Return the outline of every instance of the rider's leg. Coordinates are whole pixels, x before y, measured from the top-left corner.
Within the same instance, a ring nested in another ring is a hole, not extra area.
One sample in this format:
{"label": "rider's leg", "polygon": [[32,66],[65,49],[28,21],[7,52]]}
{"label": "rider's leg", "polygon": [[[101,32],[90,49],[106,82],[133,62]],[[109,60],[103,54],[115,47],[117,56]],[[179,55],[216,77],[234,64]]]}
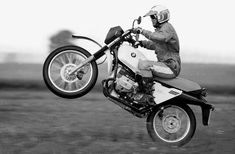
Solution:
{"label": "rider's leg", "polygon": [[151,70],[154,77],[155,76],[163,78],[167,78],[169,79],[171,78],[175,78],[176,76],[172,70],[165,64],[162,62],[151,61],[145,60],[140,60],[139,65],[139,69],[142,70]]}
{"label": "rider's leg", "polygon": [[[153,71],[152,72],[153,76],[157,76],[157,77],[170,79],[171,78],[175,78],[176,76],[172,70],[165,64],[161,62],[150,61],[146,61],[140,60],[139,65],[139,69],[144,69]],[[155,103],[158,102],[159,98],[157,98],[159,88],[162,87],[158,84],[160,83],[154,82],[153,86],[152,87],[153,92],[152,93],[153,98],[154,96],[154,101]]]}

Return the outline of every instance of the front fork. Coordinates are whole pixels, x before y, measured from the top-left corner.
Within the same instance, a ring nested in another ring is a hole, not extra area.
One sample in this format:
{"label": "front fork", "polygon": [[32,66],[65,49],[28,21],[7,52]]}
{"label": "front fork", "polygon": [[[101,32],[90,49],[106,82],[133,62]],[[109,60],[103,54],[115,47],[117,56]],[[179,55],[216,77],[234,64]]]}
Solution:
{"label": "front fork", "polygon": [[86,59],[85,61],[81,62],[81,64],[80,64],[73,69],[67,74],[72,75],[77,72],[80,68],[94,60],[96,60],[103,56],[104,55],[106,50],[110,47],[107,46],[105,46],[103,47],[95,53]]}
{"label": "front fork", "polygon": [[72,75],[75,73],[81,68],[95,59],[94,55],[91,56],[87,58],[87,59],[83,61],[77,66],[71,70],[72,71],[67,74]]}

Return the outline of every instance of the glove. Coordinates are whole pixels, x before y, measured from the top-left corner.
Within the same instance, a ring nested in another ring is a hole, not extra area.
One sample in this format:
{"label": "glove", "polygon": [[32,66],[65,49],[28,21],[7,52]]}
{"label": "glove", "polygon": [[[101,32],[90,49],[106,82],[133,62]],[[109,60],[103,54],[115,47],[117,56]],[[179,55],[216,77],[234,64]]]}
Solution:
{"label": "glove", "polygon": [[143,47],[143,45],[142,41],[137,41],[139,42],[139,46]]}
{"label": "glove", "polygon": [[134,46],[137,48],[139,46],[143,47],[143,45],[142,41],[139,41],[135,42]]}
{"label": "glove", "polygon": [[134,34],[138,34],[142,33],[143,29],[139,27],[138,28],[134,28],[133,31]]}

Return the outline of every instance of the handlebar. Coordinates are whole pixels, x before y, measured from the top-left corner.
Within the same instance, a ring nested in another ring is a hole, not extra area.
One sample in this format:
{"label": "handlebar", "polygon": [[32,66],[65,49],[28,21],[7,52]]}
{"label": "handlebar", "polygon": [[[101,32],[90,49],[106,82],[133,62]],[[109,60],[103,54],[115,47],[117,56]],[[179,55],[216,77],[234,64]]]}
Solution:
{"label": "handlebar", "polygon": [[133,29],[129,29],[127,30],[123,33],[122,37],[126,39],[124,40],[128,42],[131,44],[133,44],[131,45],[135,48],[138,48],[139,44],[138,41],[139,43],[139,34],[135,34],[134,36],[130,34],[134,34],[133,31]]}
{"label": "handlebar", "polygon": [[136,41],[139,41],[139,34],[136,34],[135,38],[136,36]]}
{"label": "handlebar", "polygon": [[[138,17],[138,18],[133,21],[132,27],[132,31],[133,31],[135,24],[136,21],[138,25],[140,24],[142,20],[141,16]],[[139,35],[141,31],[137,31],[137,34],[135,35],[136,41],[139,41]]]}

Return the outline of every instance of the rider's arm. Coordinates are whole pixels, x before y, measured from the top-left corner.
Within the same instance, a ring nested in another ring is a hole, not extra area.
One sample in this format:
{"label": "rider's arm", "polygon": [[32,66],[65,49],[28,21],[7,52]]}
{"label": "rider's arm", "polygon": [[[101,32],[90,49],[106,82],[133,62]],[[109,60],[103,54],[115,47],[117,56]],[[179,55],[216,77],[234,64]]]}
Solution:
{"label": "rider's arm", "polygon": [[169,32],[167,31],[169,31],[167,27],[165,27],[165,26],[161,28],[161,30],[153,32],[146,30],[143,29],[142,32],[143,35],[150,40],[154,42],[167,42],[174,36]]}
{"label": "rider's arm", "polygon": [[155,50],[155,46],[154,42],[145,40],[142,40],[141,42],[144,48],[146,48],[150,50]]}

